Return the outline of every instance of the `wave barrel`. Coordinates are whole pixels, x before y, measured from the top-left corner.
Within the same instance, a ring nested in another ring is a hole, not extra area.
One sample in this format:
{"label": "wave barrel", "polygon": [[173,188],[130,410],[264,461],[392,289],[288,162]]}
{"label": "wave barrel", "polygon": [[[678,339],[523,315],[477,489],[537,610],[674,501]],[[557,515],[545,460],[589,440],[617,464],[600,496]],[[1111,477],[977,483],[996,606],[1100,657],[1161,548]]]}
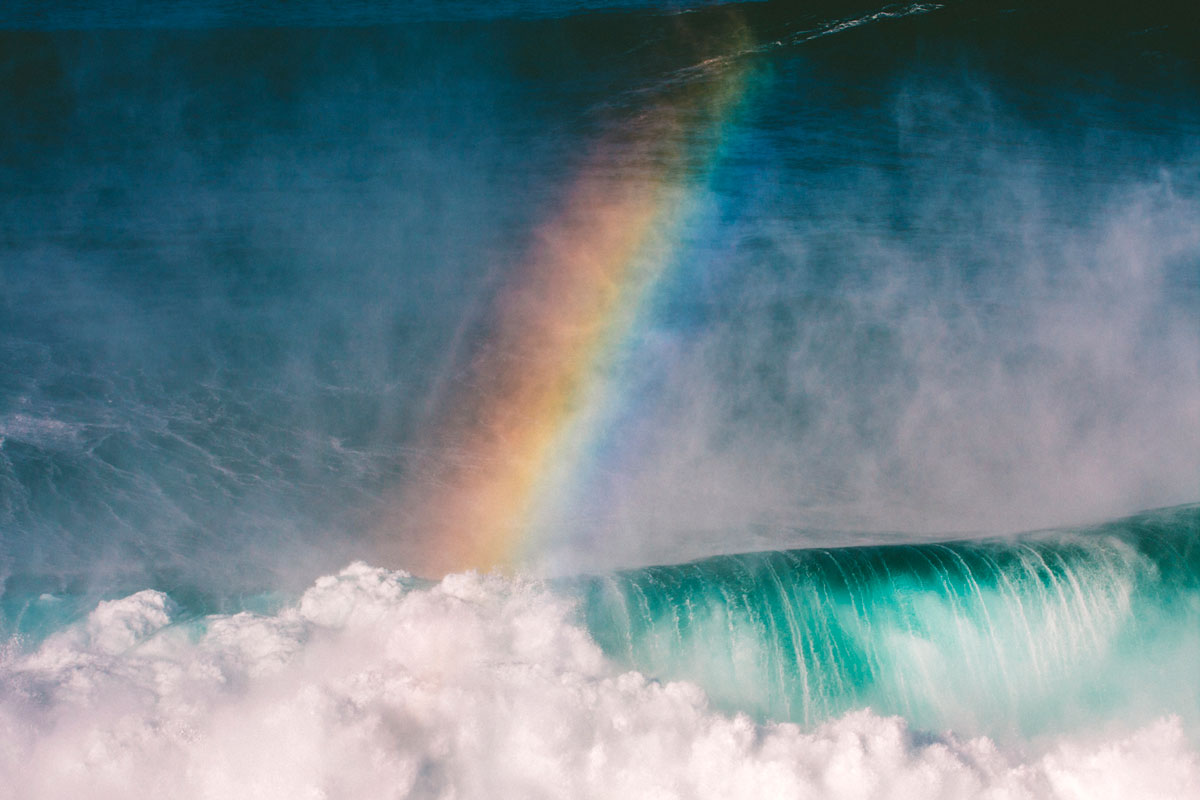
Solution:
{"label": "wave barrel", "polygon": [[1030,734],[1117,716],[1137,718],[1199,707],[1193,669],[1200,660],[1200,511],[1193,506],[1139,517],[1084,531],[1043,533],[1021,539],[782,551],[718,557],[683,565],[645,568],[586,579],[579,585],[586,624],[611,657],[660,678],[700,682],[719,707],[748,710],[761,717],[814,724],[865,704],[880,713],[899,714],[926,728],[1005,734]]}

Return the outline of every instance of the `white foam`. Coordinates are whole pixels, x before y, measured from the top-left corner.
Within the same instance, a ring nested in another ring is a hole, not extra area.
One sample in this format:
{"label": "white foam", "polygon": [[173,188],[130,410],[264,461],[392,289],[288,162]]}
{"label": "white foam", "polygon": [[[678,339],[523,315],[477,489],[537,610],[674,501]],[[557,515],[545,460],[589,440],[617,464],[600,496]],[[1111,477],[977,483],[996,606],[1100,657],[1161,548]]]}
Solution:
{"label": "white foam", "polygon": [[296,605],[273,617],[244,613],[171,626],[169,598],[149,590],[99,607],[80,625],[52,637],[31,653],[11,649],[0,663],[0,796],[16,798],[402,798],[1046,798],[1179,798],[1200,796],[1200,759],[1176,719],[1102,740],[1063,740],[1020,755],[984,739],[933,738],[910,731],[903,720],[860,710],[810,731],[714,712],[698,686],[658,682],[616,669],[572,618],[572,605],[536,583],[470,574],[451,576],[433,587],[417,588],[407,576],[358,564],[317,582]]}

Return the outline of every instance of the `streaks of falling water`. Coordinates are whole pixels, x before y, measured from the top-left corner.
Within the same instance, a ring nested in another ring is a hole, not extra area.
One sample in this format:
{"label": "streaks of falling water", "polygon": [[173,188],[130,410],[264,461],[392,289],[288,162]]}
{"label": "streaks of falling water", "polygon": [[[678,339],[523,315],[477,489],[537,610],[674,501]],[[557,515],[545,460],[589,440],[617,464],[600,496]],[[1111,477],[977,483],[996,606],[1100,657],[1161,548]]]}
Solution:
{"label": "streaks of falling water", "polygon": [[[1017,540],[771,552],[721,557],[679,566],[654,567],[575,581],[587,627],[610,655],[657,678],[694,680],[706,688],[718,706],[750,710],[758,716],[813,724],[854,707],[869,705],[878,712],[903,714],[924,725],[988,731],[1037,731],[1060,713],[1081,708],[1084,692],[1121,693],[1118,681],[1104,676],[1160,666],[1137,662],[1162,649],[1146,646],[1156,640],[1189,642],[1199,636],[1200,570],[1189,525],[1148,532],[1133,525],[1087,532],[1049,534]],[[953,716],[966,708],[974,709],[969,720]]]}

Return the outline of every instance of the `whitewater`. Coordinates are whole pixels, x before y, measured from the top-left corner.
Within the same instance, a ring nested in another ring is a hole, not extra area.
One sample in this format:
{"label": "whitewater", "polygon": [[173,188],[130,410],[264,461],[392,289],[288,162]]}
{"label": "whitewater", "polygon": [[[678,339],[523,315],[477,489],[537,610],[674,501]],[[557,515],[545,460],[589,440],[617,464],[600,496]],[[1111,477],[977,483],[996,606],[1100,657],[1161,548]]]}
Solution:
{"label": "whitewater", "polygon": [[538,797],[1023,798],[1188,797],[1200,786],[1200,759],[1178,716],[1166,716],[1117,736],[1077,735],[1052,739],[1034,750],[1002,748],[989,738],[931,734],[863,708],[807,728],[718,712],[696,683],[656,680],[611,662],[573,617],[571,604],[536,582],[457,574],[431,586],[415,585],[407,575],[357,564],[319,581],[295,604],[273,615],[246,613],[177,621],[169,597],[150,590],[98,605],[80,625],[51,637],[30,654],[5,657],[4,768],[11,797]]}
{"label": "whitewater", "polygon": [[[474,573],[453,574],[436,583],[359,562],[320,580],[277,610],[201,615],[188,612],[158,590],[106,601],[29,648],[10,643],[3,657],[3,767],[10,797],[477,797],[1184,798],[1200,789],[1194,668],[1200,649],[1195,507],[1113,524],[1089,537],[1041,535],[1029,541],[766,553],[554,583]],[[44,616],[63,600],[43,594],[22,612]]]}
{"label": "whitewater", "polygon": [[1194,14],[1157,1],[1108,12],[1084,2],[696,2],[514,0],[93,3],[17,1],[0,6],[0,607],[0,800],[75,798],[684,798],[1189,800],[1200,796],[1200,69]]}

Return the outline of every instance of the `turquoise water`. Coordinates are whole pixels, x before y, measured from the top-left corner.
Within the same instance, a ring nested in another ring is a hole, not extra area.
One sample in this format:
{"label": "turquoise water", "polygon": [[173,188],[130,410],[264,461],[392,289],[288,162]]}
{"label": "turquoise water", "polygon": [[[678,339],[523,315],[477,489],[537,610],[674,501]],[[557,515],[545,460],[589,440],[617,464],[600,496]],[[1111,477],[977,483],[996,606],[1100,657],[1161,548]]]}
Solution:
{"label": "turquoise water", "polygon": [[1200,657],[1200,518],[1194,505],[1073,532],[1049,532],[1015,539],[769,552],[717,557],[683,565],[645,568],[586,580],[580,584],[585,622],[607,652],[624,664],[662,678],[696,680],[725,708],[751,710],[760,717],[814,723],[865,705],[882,714],[899,714],[922,727],[1004,735],[1029,735],[1102,723],[1107,718],[1150,718],[1170,712],[1185,714],[1194,726],[1200,706],[1193,670]]}
{"label": "turquoise water", "polygon": [[[811,727],[865,706],[882,715],[900,715],[918,728],[986,735],[1003,740],[1084,730],[1111,722],[1144,724],[1164,715],[1180,715],[1194,737],[1200,728],[1200,689],[1193,678],[1200,653],[1200,508],[1185,506],[1142,514],[1100,526],[984,540],[757,552],[554,581],[553,591],[573,605],[580,622],[614,663],[660,681],[692,681],[705,690],[717,708]],[[82,624],[99,602],[93,594],[8,594],[2,609],[6,632],[31,650],[56,632]],[[232,614],[277,615],[297,602],[297,596],[279,592],[217,599],[176,592],[170,598],[173,623],[201,635],[218,616]],[[406,578],[410,589],[428,590],[434,582]]]}

